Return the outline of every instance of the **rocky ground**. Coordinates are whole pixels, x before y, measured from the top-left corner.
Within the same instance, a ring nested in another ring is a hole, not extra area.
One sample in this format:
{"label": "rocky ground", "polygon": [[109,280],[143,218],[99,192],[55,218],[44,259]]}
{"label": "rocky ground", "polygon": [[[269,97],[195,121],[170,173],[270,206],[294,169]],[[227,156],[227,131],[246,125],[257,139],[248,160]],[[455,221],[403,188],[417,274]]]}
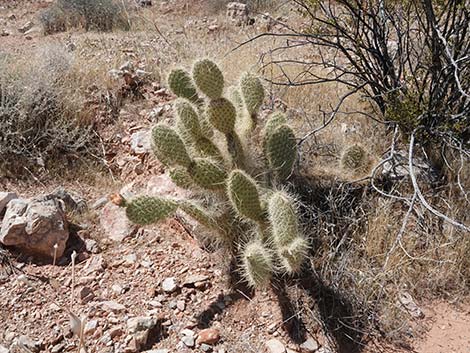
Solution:
{"label": "rocky ground", "polygon": [[[185,192],[175,187],[163,173],[163,169],[151,155],[148,132],[153,123],[169,118],[172,96],[161,81],[148,74],[144,61],[129,55],[128,59],[106,69],[119,82],[118,89],[125,93],[139,94],[141,99],[133,101],[122,108],[119,114],[119,124],[102,130],[103,142],[111,152],[106,153],[107,179],[88,184],[68,178],[43,181],[34,174],[30,182],[0,179],[0,240],[6,245],[15,245],[17,249],[0,250],[0,353],[41,352],[114,352],[134,353],[207,352],[229,353],[248,352],[286,353],[301,352],[363,352],[398,351],[373,337],[364,336],[354,348],[338,345],[313,308],[315,299],[290,288],[296,301],[287,303],[276,289],[269,288],[253,293],[230,280],[230,266],[223,253],[205,248],[198,239],[199,229],[191,222],[178,216],[156,227],[138,228],[128,222],[123,211],[107,199],[112,192],[180,195]],[[409,351],[438,353],[451,350],[458,353],[468,352],[470,320],[469,310],[464,306],[456,308],[445,303],[420,303],[422,310],[411,299],[407,301],[414,313],[410,318],[429,331],[429,338],[408,344]],[[0,46],[14,52],[41,45],[45,38],[41,33],[35,19],[36,12],[49,5],[50,1],[0,1]],[[231,7],[227,24],[216,19],[191,17],[191,25],[206,33],[218,33],[234,21],[248,21],[242,9]],[[163,12],[173,13],[186,6],[183,1],[154,3]],[[37,241],[22,241],[32,233],[44,241],[39,246]],[[300,317],[303,321],[302,334],[295,334]],[[312,310],[306,311],[300,302],[311,302]],[[273,25],[265,16],[264,27]],[[51,235],[45,244],[44,233]],[[67,42],[67,37],[58,35],[59,39]]]}

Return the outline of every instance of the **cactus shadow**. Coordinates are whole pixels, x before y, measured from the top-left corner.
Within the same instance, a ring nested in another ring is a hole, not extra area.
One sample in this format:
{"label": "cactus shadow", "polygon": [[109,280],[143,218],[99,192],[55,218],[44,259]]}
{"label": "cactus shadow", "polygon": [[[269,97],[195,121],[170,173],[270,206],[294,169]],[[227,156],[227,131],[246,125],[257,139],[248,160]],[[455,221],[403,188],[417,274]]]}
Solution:
{"label": "cactus shadow", "polygon": [[[248,286],[242,278],[237,270],[239,265],[236,259],[231,261],[229,269],[229,284],[232,289],[228,295],[219,294],[215,300],[209,304],[207,308],[198,314],[195,318],[197,323],[197,327],[200,329],[208,328],[217,314],[221,314],[226,310],[228,306],[232,305],[238,301],[250,299],[254,296],[254,290]],[[227,297],[231,297],[228,302]]]}
{"label": "cactus shadow", "polygon": [[298,282],[298,286],[314,301],[319,317],[324,329],[335,345],[338,353],[358,353],[362,352],[365,346],[364,341],[366,323],[363,315],[356,310],[350,298],[344,293],[333,287],[328,285],[308,268]]}

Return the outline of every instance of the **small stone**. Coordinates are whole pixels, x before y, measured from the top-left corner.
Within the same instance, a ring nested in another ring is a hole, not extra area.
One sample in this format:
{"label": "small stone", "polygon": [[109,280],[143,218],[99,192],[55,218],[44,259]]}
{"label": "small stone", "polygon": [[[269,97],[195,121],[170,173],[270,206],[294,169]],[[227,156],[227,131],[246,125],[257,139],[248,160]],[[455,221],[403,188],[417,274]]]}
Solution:
{"label": "small stone", "polygon": [[174,277],[168,277],[170,278],[166,278],[162,283],[162,287],[163,291],[167,293],[171,293],[175,291],[178,287],[176,280]]}
{"label": "small stone", "polygon": [[137,155],[144,155],[149,153],[152,151],[151,142],[151,132],[149,131],[140,131],[133,133],[130,138],[130,146],[133,153]]}
{"label": "small stone", "polygon": [[209,278],[208,276],[200,274],[190,274],[184,279],[183,284],[185,286],[196,285],[194,284],[199,283],[207,281]]}
{"label": "small stone", "polygon": [[265,344],[269,353],[285,353],[286,351],[285,346],[277,339],[272,339],[265,342]]}
{"label": "small stone", "polygon": [[84,332],[85,335],[90,335],[90,336],[94,334],[98,326],[98,321],[96,320],[89,320],[91,321],[87,321],[85,325]]}
{"label": "small stone", "polygon": [[212,345],[218,342],[220,338],[220,331],[214,328],[209,328],[203,330],[199,332],[197,340],[197,344],[203,344],[203,343],[207,344]]}
{"label": "small stone", "polygon": [[103,301],[105,302],[101,302],[101,305],[104,310],[109,311],[116,313],[118,313],[126,310],[126,308],[125,306],[114,301]]}
{"label": "small stone", "polygon": [[92,209],[96,210],[102,208],[108,202],[108,198],[106,197],[101,197],[93,203],[92,208]]}
{"label": "small stone", "polygon": [[79,295],[79,297],[82,302],[82,303],[86,303],[92,300],[95,296],[91,288],[86,286],[80,288],[78,293]]}
{"label": "small stone", "polygon": [[212,346],[209,345],[204,343],[205,344],[201,344],[200,347],[200,349],[205,352],[211,352],[212,350]]}
{"label": "small stone", "polygon": [[137,255],[135,254],[131,254],[124,256],[124,263],[128,265],[134,265],[137,261]]}
{"label": "small stone", "polygon": [[34,23],[30,21],[27,22],[17,30],[22,33],[26,33],[29,30],[34,26]]}
{"label": "small stone", "polygon": [[185,301],[181,300],[178,300],[176,303],[176,308],[181,311],[184,311],[185,309]]}
{"label": "small stone", "polygon": [[30,338],[26,336],[23,335],[19,337],[17,341],[18,346],[34,353],[41,351],[40,350],[40,343],[37,341],[33,340]]}
{"label": "small stone", "polygon": [[104,272],[107,266],[107,263],[101,255],[97,255],[99,256],[92,256],[87,262],[83,270],[86,274],[99,273]]}
{"label": "small stone", "polygon": [[1,345],[0,346],[0,353],[10,353],[10,350],[7,348]]}
{"label": "small stone", "polygon": [[91,239],[85,239],[85,245],[86,251],[87,251],[91,253],[96,254],[100,252],[100,249],[98,244],[95,240]]}
{"label": "small stone", "polygon": [[64,343],[60,343],[56,345],[51,349],[51,353],[58,353],[62,352],[65,348],[65,344]]}
{"label": "small stone", "polygon": [[116,295],[120,295],[120,294],[124,293],[124,288],[121,286],[117,284],[113,284],[111,288],[111,289]]}
{"label": "small stone", "polygon": [[117,326],[112,328],[108,331],[108,333],[112,339],[113,339],[122,335],[123,333],[123,331],[121,327]]}
{"label": "small stone", "polygon": [[128,319],[127,324],[127,328],[129,333],[132,334],[142,331],[147,331],[153,329],[157,323],[155,319],[151,317],[147,316],[148,317],[136,317]]}
{"label": "small stone", "polygon": [[183,336],[181,339],[185,346],[192,348],[190,347],[194,347],[195,343],[195,341],[194,337],[190,336]]}
{"label": "small stone", "polygon": [[168,349],[157,349],[155,350],[151,350],[143,352],[144,353],[170,353],[170,350]]}
{"label": "small stone", "polygon": [[317,351],[319,347],[318,343],[314,338],[310,337],[300,345],[302,352],[315,352]]}

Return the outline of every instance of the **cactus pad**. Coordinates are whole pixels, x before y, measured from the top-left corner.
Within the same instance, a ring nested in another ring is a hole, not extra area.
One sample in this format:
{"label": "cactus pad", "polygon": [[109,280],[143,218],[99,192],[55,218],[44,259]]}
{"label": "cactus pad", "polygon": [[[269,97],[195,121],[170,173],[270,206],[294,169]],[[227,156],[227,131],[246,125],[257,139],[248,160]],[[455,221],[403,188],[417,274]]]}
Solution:
{"label": "cactus pad", "polygon": [[341,164],[343,168],[351,170],[357,170],[364,166],[366,162],[366,152],[362,146],[356,144],[347,148],[343,153],[341,160]]}
{"label": "cactus pad", "polygon": [[226,172],[215,162],[209,159],[205,158],[196,158],[191,165],[188,170],[194,182],[198,185],[203,188],[212,190],[223,189],[225,186]]}
{"label": "cactus pad", "polygon": [[188,172],[185,168],[178,166],[174,167],[169,170],[169,175],[173,182],[179,187],[187,189],[191,187],[192,183],[192,179]]}
{"label": "cactus pad", "polygon": [[126,203],[126,214],[129,220],[137,224],[146,225],[158,222],[166,218],[176,211],[177,207],[178,207],[176,202],[172,200],[156,197],[149,197],[143,196],[134,199]]}
{"label": "cactus pad", "polygon": [[279,247],[283,247],[292,242],[295,238],[299,236],[298,216],[297,216],[293,200],[286,194],[282,192],[276,192],[269,198],[268,205],[268,216],[272,229],[272,233],[275,244]]}
{"label": "cactus pad", "polygon": [[194,139],[202,135],[199,119],[198,115],[192,106],[188,101],[181,99],[175,101],[174,106],[177,116],[177,125],[180,132]]}
{"label": "cactus pad", "polygon": [[168,77],[168,82],[169,86],[173,93],[179,97],[185,98],[193,102],[197,102],[199,99],[196,88],[188,72],[182,69],[176,69],[171,71]]}
{"label": "cactus pad", "polygon": [[162,163],[169,165],[180,165],[184,167],[189,167],[191,160],[188,154],[185,146],[182,140],[175,130],[163,124],[157,124],[152,131],[152,136],[155,154]]}
{"label": "cactus pad", "polygon": [[216,129],[225,134],[232,132],[234,128],[237,114],[236,109],[232,103],[228,100],[224,98],[217,99],[211,100],[207,108],[207,114],[210,122]]}
{"label": "cactus pad", "polygon": [[207,59],[206,59],[195,62],[193,69],[193,77],[195,82],[197,86],[205,95],[211,99],[216,99],[221,97],[223,90],[224,85],[224,81],[223,74],[215,63]]}
{"label": "cactus pad", "polygon": [[245,105],[250,115],[256,114],[260,108],[264,100],[265,94],[264,88],[259,78],[249,73],[247,73],[241,77],[240,86]]}
{"label": "cactus pad", "polygon": [[281,266],[286,272],[290,274],[295,273],[299,271],[303,262],[308,254],[308,242],[302,237],[298,236],[291,242],[287,245],[279,249],[279,253],[281,260]]}
{"label": "cactus pad", "polygon": [[253,241],[245,246],[242,257],[243,274],[247,283],[253,287],[259,287],[268,284],[274,268],[272,256],[269,250],[259,241]]}
{"label": "cactus pad", "polygon": [[233,170],[228,179],[227,186],[228,195],[233,207],[241,217],[245,217],[255,221],[261,221],[263,218],[263,214],[256,183],[251,177],[241,170]]}
{"label": "cactus pad", "polygon": [[297,146],[294,133],[288,125],[280,125],[272,133],[266,136],[265,145],[265,153],[270,167],[274,172],[279,181],[284,181],[291,175],[297,155]]}

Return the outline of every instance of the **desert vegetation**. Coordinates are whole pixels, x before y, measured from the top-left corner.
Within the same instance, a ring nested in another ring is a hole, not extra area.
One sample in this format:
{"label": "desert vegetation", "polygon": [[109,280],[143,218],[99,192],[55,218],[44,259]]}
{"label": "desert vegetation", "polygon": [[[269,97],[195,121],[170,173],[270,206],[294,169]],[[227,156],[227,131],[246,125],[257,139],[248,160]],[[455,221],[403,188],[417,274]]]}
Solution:
{"label": "desert vegetation", "polygon": [[[107,347],[128,352],[152,351],[277,352],[361,352],[422,350],[418,339],[429,333],[428,308],[443,302],[466,308],[470,286],[470,218],[468,213],[470,188],[470,13],[468,0],[433,1],[340,0],[196,1],[119,1],[58,0],[40,6],[26,4],[34,16],[17,24],[18,8],[13,3],[0,9],[0,18],[21,28],[0,30],[0,113],[0,267],[1,290],[17,298],[3,303],[9,310],[0,316],[7,325],[0,343],[15,353],[28,344],[19,334],[40,337],[44,342],[28,350],[103,352]],[[35,310],[57,330],[72,326],[57,342],[24,311],[23,293],[30,292]],[[30,332],[20,332],[17,321],[24,320]],[[54,302],[58,308],[48,309],[46,303]]]}

